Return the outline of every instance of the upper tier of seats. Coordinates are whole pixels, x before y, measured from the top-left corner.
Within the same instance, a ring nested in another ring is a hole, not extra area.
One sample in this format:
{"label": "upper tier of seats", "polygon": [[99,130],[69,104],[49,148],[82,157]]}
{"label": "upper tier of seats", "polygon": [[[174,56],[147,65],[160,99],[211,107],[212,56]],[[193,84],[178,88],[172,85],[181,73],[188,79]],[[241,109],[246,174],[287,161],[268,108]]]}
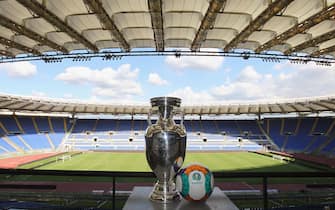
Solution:
{"label": "upper tier of seats", "polygon": [[68,118],[45,117],[33,116],[35,117],[21,116],[0,116],[0,153],[23,152],[30,152],[38,150],[44,151],[55,150],[60,144],[67,131],[67,128],[71,126]]}
{"label": "upper tier of seats", "polygon": [[326,117],[315,117],[311,118],[278,118],[264,119],[262,124],[263,128],[270,137],[278,147],[280,151],[292,152],[309,153],[313,153],[334,154],[335,150],[335,128],[334,130],[335,123],[335,119]]}
{"label": "upper tier of seats", "polygon": [[[119,141],[117,149],[124,148],[128,148],[130,140],[132,142],[130,146],[138,144],[135,148],[144,149],[144,135],[148,124],[146,120],[114,119],[74,119],[59,117],[0,116],[0,151],[4,153],[13,152],[29,152],[35,150],[54,150],[58,148],[62,148],[66,145],[76,149],[84,148],[89,149],[95,148],[98,144],[96,142],[99,138],[99,146],[103,149],[107,149],[114,148],[113,144]],[[245,121],[225,120],[185,120],[184,124],[187,130],[188,139],[191,143],[187,145],[194,149],[216,149],[237,150],[242,149],[247,150],[251,149],[256,150],[261,148],[261,144],[269,143],[255,120]],[[226,145],[221,142],[226,140],[229,141]],[[244,138],[243,144],[238,138]],[[179,119],[175,121],[179,124]]]}
{"label": "upper tier of seats", "polygon": [[[264,145],[272,147],[282,151],[333,154],[335,150],[335,132],[334,128],[335,124],[333,118],[319,117],[312,118],[267,118],[261,121],[253,120],[185,120],[184,123],[187,131],[189,146],[196,149],[225,149],[230,148],[230,150],[241,149],[249,150],[251,146],[258,145]],[[72,146],[76,145],[80,148],[92,149],[94,147],[99,146],[104,149],[110,149],[114,143],[119,141],[121,145],[126,144],[129,146],[138,144],[137,148],[144,148],[144,135],[147,124],[146,120],[116,119],[73,119],[61,117],[0,116],[0,153],[21,152],[28,152],[34,150],[55,150],[62,147],[65,144]],[[240,139],[244,139],[242,143]]]}

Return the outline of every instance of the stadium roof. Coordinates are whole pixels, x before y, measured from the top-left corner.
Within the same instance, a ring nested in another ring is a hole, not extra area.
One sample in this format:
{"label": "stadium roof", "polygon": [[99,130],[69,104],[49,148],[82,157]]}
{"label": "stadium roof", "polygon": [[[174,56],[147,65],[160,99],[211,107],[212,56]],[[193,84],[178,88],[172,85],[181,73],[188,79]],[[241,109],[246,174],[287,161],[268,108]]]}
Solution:
{"label": "stadium roof", "polygon": [[117,52],[132,52],[143,49],[149,49],[159,52],[163,52],[172,49],[187,49],[193,51],[198,51],[205,48],[215,48],[222,52],[232,52],[238,50],[247,50],[252,53],[278,52],[284,55],[293,55],[297,53],[301,53],[319,58],[328,55],[333,59],[335,55],[335,0],[173,0],[0,0],[0,62],[18,55],[40,56],[73,54],[77,50],[83,50],[89,53],[100,53],[106,50],[113,50]]}
{"label": "stadium roof", "polygon": [[[151,107],[148,105],[115,105],[87,103],[81,102],[76,102],[68,100],[60,100],[31,97],[25,97],[9,95],[0,95],[0,111],[35,113],[56,113],[79,114],[108,114],[112,115],[131,114],[148,114]],[[313,113],[330,112],[334,113],[335,109],[335,97],[319,97],[321,98],[307,99],[300,99],[269,103],[263,103],[257,104],[253,103],[247,104],[233,104],[211,105],[183,106],[181,108],[186,115],[220,115],[233,114],[237,115],[246,114],[253,114],[257,115],[262,114],[277,114],[300,113]]]}

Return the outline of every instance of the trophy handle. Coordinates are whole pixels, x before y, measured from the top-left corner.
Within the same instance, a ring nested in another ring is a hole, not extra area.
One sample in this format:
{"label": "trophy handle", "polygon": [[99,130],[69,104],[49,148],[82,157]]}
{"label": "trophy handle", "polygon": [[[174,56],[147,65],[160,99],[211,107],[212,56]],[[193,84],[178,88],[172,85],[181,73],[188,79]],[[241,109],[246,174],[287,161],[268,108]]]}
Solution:
{"label": "trophy handle", "polygon": [[179,114],[181,118],[180,123],[181,126],[184,126],[183,122],[184,124],[184,112],[180,109],[176,109],[174,112],[174,114]]}
{"label": "trophy handle", "polygon": [[151,118],[152,112],[152,110],[150,109],[148,114],[147,121],[148,125],[151,126],[152,124]]}

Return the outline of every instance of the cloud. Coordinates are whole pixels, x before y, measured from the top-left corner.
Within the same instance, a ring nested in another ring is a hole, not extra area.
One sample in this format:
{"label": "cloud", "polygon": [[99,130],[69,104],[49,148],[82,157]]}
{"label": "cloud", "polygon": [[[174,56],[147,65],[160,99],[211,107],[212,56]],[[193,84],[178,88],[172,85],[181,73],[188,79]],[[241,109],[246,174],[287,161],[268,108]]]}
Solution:
{"label": "cloud", "polygon": [[140,84],[139,84],[135,82],[131,82],[129,83],[124,85],[117,88],[113,87],[97,87],[92,89],[93,94],[97,96],[117,97],[123,97],[135,95],[140,95],[142,92]]}
{"label": "cloud", "polygon": [[159,74],[155,73],[150,73],[148,77],[148,82],[151,84],[159,86],[167,85],[168,83],[168,82],[160,77]]}
{"label": "cloud", "polygon": [[255,82],[259,81],[262,77],[262,75],[255,70],[254,67],[250,66],[247,66],[243,69],[242,69],[241,73],[239,75],[237,80],[240,82],[249,82],[253,81]]}
{"label": "cloud", "polygon": [[148,105],[148,101],[134,101],[133,98],[129,97],[125,97],[119,98],[117,100],[109,98],[103,98],[93,95],[87,100],[85,100],[86,103],[97,104],[101,104],[118,105],[133,105],[146,106]]}
{"label": "cloud", "polygon": [[39,97],[45,97],[48,95],[44,92],[40,91],[32,90],[32,96]]}
{"label": "cloud", "polygon": [[229,100],[249,100],[261,98],[265,98],[263,88],[258,84],[262,83],[266,86],[265,76],[259,73],[251,66],[246,66],[240,73],[235,80],[227,84],[223,84],[215,87],[210,90],[210,92],[214,97],[218,99]]}
{"label": "cloud", "polygon": [[69,67],[63,72],[57,75],[55,79],[63,81],[70,84],[85,85],[89,85],[93,86],[92,91],[93,96],[99,96],[113,98],[130,98],[133,96],[142,94],[142,89],[140,83],[137,81],[138,77],[139,69],[132,70],[130,64],[123,64],[117,69],[109,68],[111,67],[101,69],[101,70],[96,69],[94,70],[87,67],[77,66],[79,67]]}
{"label": "cloud", "polygon": [[165,59],[165,63],[171,67],[178,70],[185,69],[192,69],[212,71],[218,70],[221,66],[223,62],[224,58],[221,56],[217,56],[213,55],[215,56],[182,56],[178,58],[175,56],[167,56]]}
{"label": "cloud", "polygon": [[214,87],[210,90],[211,95],[215,97],[218,100],[256,100],[281,99],[307,97],[313,97],[331,95],[335,95],[335,71],[334,67],[327,67],[311,65],[282,64],[281,66],[274,66],[274,69],[281,70],[280,74],[262,74],[256,71],[254,67],[250,66],[245,67],[234,81]]}
{"label": "cloud", "polygon": [[186,87],[179,89],[175,90],[175,91],[168,94],[168,96],[181,98],[182,100],[182,104],[185,105],[204,104],[209,104],[214,102],[214,99],[212,95],[211,95],[206,91],[194,91],[191,87],[187,86]]}
{"label": "cloud", "polygon": [[66,99],[74,99],[74,97],[72,93],[64,93],[63,98]]}
{"label": "cloud", "polygon": [[178,89],[168,95],[182,98],[184,104],[193,104],[191,105],[201,104],[243,103],[244,102],[259,101],[259,103],[274,100],[303,98],[335,95],[335,71],[334,67],[328,67],[312,65],[306,65],[285,64],[279,69],[278,67],[274,67],[282,72],[273,72],[273,74],[259,72],[252,66],[247,66],[240,71],[236,78],[217,86],[211,87],[205,90],[197,91],[189,87]]}
{"label": "cloud", "polygon": [[0,64],[0,71],[2,71],[6,72],[8,76],[18,78],[26,78],[31,77],[37,74],[37,69],[36,65],[26,61],[21,61],[23,62],[6,63]]}
{"label": "cloud", "polygon": [[277,88],[274,90],[274,94],[278,95],[280,97],[291,97],[296,96],[301,97],[333,95],[335,94],[335,66],[329,67],[313,65],[300,65],[287,63],[283,65],[283,70],[287,71],[280,73],[278,78],[275,79],[275,84]]}

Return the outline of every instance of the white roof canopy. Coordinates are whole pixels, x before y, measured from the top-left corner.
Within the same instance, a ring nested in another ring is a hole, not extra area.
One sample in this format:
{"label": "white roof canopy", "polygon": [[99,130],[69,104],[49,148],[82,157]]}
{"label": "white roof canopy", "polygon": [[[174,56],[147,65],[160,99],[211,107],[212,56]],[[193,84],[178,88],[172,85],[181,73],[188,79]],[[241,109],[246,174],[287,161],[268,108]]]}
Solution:
{"label": "white roof canopy", "polygon": [[[148,114],[150,109],[150,105],[133,105],[129,104],[123,105],[115,105],[91,103],[79,102],[77,101],[49,99],[32,97],[25,97],[9,95],[0,95],[0,110],[5,111],[34,113],[32,112],[55,113],[78,114],[109,114],[113,115],[122,114]],[[277,114],[300,113],[310,113],[333,112],[335,111],[335,97],[323,97],[325,98],[304,99],[300,99],[267,103],[262,103],[258,104],[254,103],[211,105],[183,106],[181,108],[185,115],[220,115],[233,114],[237,115],[246,114],[253,114],[257,115],[262,114]]]}
{"label": "white roof canopy", "polygon": [[187,48],[193,51],[197,51],[203,48],[215,48],[227,52],[238,49],[250,50],[257,53],[262,53],[268,51],[277,51],[288,55],[301,52],[315,56],[328,55],[333,56],[335,51],[335,0],[193,0],[74,0],[1,0],[0,5],[0,57],[14,57],[20,54],[42,55],[49,52],[56,52],[60,54],[70,54],[75,50],[86,50],[90,52],[99,52],[105,49],[115,49],[126,51],[142,48],[164,51],[170,48]]}

